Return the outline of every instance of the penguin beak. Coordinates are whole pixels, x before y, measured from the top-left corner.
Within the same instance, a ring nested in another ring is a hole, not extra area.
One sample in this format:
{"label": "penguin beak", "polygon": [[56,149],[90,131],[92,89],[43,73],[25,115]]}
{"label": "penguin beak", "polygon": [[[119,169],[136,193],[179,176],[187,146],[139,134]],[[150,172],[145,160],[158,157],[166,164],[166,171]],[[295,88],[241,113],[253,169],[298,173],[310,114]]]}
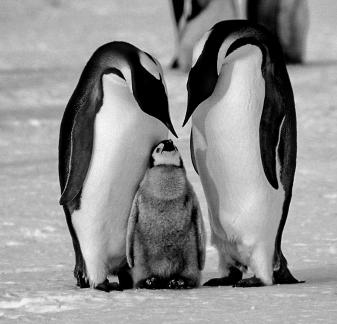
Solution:
{"label": "penguin beak", "polygon": [[184,121],[182,127],[184,127],[188,121],[192,114],[193,113],[188,110],[190,109],[187,109],[187,110]]}
{"label": "penguin beak", "polygon": [[190,98],[188,98],[188,101],[186,113],[182,127],[184,127],[190,118],[193,113],[195,109],[195,105],[192,103]]}
{"label": "penguin beak", "polygon": [[173,126],[171,120],[169,120],[165,122],[165,124],[172,134],[177,138],[178,138],[178,135],[177,135]]}
{"label": "penguin beak", "polygon": [[[195,96],[192,96],[190,82],[190,80],[188,80],[187,85],[188,97],[187,104],[187,108],[184,120],[182,127],[184,127],[192,115],[194,111],[198,105],[199,104],[196,100]],[[192,72],[191,70],[190,74],[190,76]]]}
{"label": "penguin beak", "polygon": [[134,78],[132,82],[133,94],[140,107],[144,112],[157,119],[161,121],[171,132],[177,139],[178,137],[170,120],[168,100],[164,84],[160,74],[160,80],[157,79],[150,73],[141,66],[138,71],[134,72]]}

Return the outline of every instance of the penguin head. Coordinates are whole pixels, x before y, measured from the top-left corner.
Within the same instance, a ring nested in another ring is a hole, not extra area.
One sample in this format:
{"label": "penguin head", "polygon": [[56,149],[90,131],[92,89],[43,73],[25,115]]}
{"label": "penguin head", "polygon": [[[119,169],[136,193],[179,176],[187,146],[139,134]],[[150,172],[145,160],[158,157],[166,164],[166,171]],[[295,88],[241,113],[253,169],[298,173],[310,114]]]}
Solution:
{"label": "penguin head", "polygon": [[161,166],[170,166],[183,167],[183,164],[181,156],[177,148],[171,139],[167,140],[164,140],[159,143],[154,149],[151,156],[150,166],[152,167]]}
{"label": "penguin head", "polygon": [[150,55],[148,53],[140,51],[138,54],[140,64],[135,66],[132,78],[132,82],[133,94],[141,109],[146,113],[164,123],[174,136],[178,137],[175,131],[170,118],[166,86],[163,76],[163,72],[160,63]]}

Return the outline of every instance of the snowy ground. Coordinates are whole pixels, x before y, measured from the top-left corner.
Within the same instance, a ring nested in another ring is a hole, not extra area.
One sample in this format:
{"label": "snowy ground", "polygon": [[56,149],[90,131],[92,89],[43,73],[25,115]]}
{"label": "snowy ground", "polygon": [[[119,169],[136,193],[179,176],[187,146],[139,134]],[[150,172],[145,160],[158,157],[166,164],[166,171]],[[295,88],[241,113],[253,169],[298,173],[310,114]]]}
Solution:
{"label": "snowy ground", "polygon": [[[62,210],[58,204],[59,192],[57,172],[57,147],[59,123],[66,103],[89,56],[102,43],[117,39],[129,41],[157,56],[165,67],[169,63],[173,50],[173,30],[166,1],[150,0],[119,1],[115,0],[76,1],[60,0],[27,0],[23,1],[1,0],[0,7],[0,203],[0,323],[21,322],[45,323],[49,321],[68,323],[90,323],[94,322],[135,323],[336,323],[337,316],[337,38],[335,33],[337,5],[336,0],[310,0],[311,24],[308,41],[307,64],[303,66],[288,67],[296,97],[298,120],[298,165],[292,204],[284,235],[283,246],[291,269],[297,278],[305,280],[306,284],[245,289],[223,288],[203,288],[185,291],[131,291],[106,293],[76,288],[72,272],[74,261],[72,246]],[[185,74],[165,70],[174,124],[180,136],[178,144],[183,155],[189,176],[199,196],[206,222],[207,218],[205,201],[199,181],[191,166],[188,148],[188,128],[180,129],[186,107]],[[216,275],[217,257],[214,249],[208,246],[204,280]]]}

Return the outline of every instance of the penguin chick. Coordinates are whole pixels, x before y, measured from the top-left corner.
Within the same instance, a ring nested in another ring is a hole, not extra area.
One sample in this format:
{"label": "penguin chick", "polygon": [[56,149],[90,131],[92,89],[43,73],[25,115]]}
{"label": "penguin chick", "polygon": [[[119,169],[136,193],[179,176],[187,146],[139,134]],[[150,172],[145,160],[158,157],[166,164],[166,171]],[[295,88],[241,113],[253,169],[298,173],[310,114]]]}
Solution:
{"label": "penguin chick", "polygon": [[127,260],[132,270],[133,281],[136,288],[158,289],[163,288],[169,288],[174,289],[195,287],[199,285],[201,273],[205,262],[205,231],[201,212],[196,194],[186,176],[186,172],[180,155],[172,140],[164,140],[154,148],[151,158],[150,165],[135,195],[128,223],[127,234]]}

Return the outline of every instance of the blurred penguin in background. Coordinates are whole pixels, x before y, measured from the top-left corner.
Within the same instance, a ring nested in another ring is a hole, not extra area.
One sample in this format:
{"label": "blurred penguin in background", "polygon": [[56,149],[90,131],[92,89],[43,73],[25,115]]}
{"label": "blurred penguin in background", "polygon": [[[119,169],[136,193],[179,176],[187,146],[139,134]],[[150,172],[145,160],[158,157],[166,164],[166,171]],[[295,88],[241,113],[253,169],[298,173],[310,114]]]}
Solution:
{"label": "blurred penguin in background", "polygon": [[306,41],[309,23],[309,12],[307,0],[247,0],[247,19],[253,22],[260,24],[264,26],[277,37],[283,49],[285,57],[287,63],[302,63],[304,60]]}
{"label": "blurred penguin in background", "polygon": [[[283,49],[285,58],[287,63],[301,63],[304,61],[306,41],[309,24],[309,12],[307,0],[170,0],[176,29],[176,52],[170,67],[188,72],[190,69],[194,60],[193,51],[206,32],[215,24],[223,20],[236,19],[246,19],[264,26],[277,37]],[[197,51],[196,57],[202,51]]]}
{"label": "blurred penguin in background", "polygon": [[216,23],[223,20],[244,17],[240,13],[241,5],[240,7],[241,0],[170,0],[176,28],[176,52],[171,65],[172,68],[179,69],[183,71],[188,72],[192,65],[194,48],[198,42],[202,39],[203,35]]}

